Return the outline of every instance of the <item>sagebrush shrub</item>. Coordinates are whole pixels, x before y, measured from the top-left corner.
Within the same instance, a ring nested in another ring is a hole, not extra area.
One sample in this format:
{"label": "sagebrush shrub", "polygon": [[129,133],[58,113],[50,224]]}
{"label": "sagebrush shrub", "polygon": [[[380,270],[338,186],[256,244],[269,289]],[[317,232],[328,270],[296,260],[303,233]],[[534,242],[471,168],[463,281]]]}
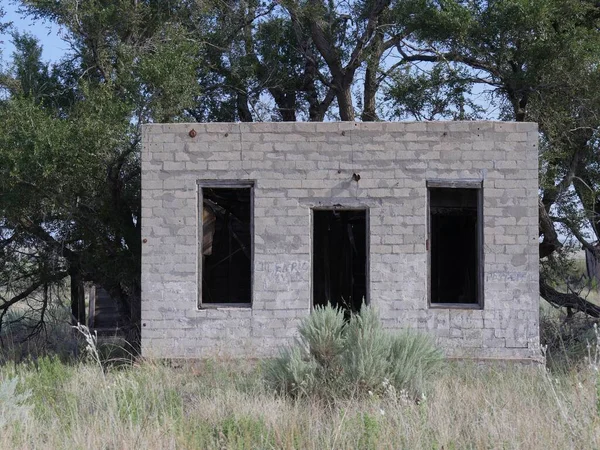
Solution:
{"label": "sagebrush shrub", "polygon": [[273,389],[293,396],[312,395],[328,398],[356,396],[394,392],[403,392],[415,398],[421,394],[424,381],[442,362],[442,354],[427,335],[409,331],[394,334],[384,330],[374,309],[363,305],[360,313],[352,315],[349,321],[345,322],[343,310],[329,306],[316,308],[299,326],[299,336],[294,345],[282,349],[279,356],[264,363],[265,382]]}
{"label": "sagebrush shrub", "polygon": [[345,388],[356,391],[363,390],[377,391],[384,381],[389,378],[389,370],[391,366],[391,334],[382,328],[375,310],[363,305],[360,314],[352,315],[345,329],[346,338],[344,351],[341,358],[342,376],[340,380]]}
{"label": "sagebrush shrub", "polygon": [[318,308],[318,313],[310,315],[310,320],[303,321],[298,330],[302,339],[309,347],[309,352],[321,366],[326,367],[333,366],[336,362],[336,358],[339,358],[344,349],[345,334],[344,329],[345,325],[343,313],[342,315],[339,310],[330,307],[326,308]]}
{"label": "sagebrush shrub", "polygon": [[424,334],[408,331],[403,331],[398,334],[392,336],[390,364],[390,383],[394,386],[401,386],[409,393],[415,393],[422,392],[424,388],[424,384],[429,376],[440,367],[443,360],[441,352],[438,348],[433,345],[430,337]]}

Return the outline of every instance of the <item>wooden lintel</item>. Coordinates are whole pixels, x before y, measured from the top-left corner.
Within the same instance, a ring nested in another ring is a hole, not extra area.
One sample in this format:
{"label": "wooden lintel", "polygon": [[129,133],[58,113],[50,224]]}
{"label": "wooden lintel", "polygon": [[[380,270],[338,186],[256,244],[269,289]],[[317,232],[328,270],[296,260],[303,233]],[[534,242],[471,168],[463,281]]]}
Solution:
{"label": "wooden lintel", "polygon": [[482,187],[483,179],[460,179],[456,180],[440,179],[432,179],[426,181],[427,187],[434,188],[466,188],[479,189]]}

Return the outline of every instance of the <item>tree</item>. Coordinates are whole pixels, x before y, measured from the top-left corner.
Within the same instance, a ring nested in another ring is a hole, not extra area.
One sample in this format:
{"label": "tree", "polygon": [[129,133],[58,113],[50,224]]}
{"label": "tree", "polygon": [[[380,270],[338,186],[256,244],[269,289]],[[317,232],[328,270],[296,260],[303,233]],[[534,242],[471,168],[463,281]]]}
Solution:
{"label": "tree", "polygon": [[27,4],[32,13],[54,20],[65,27],[72,51],[63,61],[51,67],[41,62],[39,45],[29,36],[15,35],[16,52],[11,71],[3,77],[5,89],[11,94],[0,106],[0,248],[3,257],[0,272],[0,315],[40,287],[70,277],[72,310],[75,320],[84,322],[80,283],[90,280],[102,286],[126,305],[132,324],[139,322],[140,274],[140,125],[154,120],[165,122],[187,118],[186,109],[191,106],[198,89],[194,57],[200,48],[182,27],[165,19],[170,13],[163,3],[113,2],[62,2],[32,1]]}
{"label": "tree", "polygon": [[[239,0],[221,1],[209,0],[203,3],[191,2],[182,7],[182,21],[197,39],[205,42],[200,59],[205,94],[192,114],[199,120],[300,120],[323,121],[327,116],[344,120],[353,120],[358,112],[362,120],[378,120],[380,86],[393,70],[385,67],[384,60],[401,41],[406,29],[396,18],[399,1],[389,1],[325,2],[321,0],[262,3],[256,0]],[[200,13],[205,21],[197,18]]]}
{"label": "tree", "polygon": [[[581,0],[513,0],[492,2],[449,0],[432,1],[417,0],[404,3],[403,16],[407,27],[413,31],[408,42],[398,49],[404,61],[435,64],[423,86],[427,89],[449,89],[458,77],[461,95],[469,93],[468,87],[477,84],[485,86],[491,98],[500,104],[502,119],[539,122],[541,140],[540,165],[540,258],[552,257],[562,247],[557,229],[573,235],[586,248],[600,256],[592,241],[598,240],[599,187],[597,151],[598,117],[600,110],[600,97],[596,88],[599,76],[598,63],[600,57],[599,8],[597,2]],[[540,292],[551,303],[581,310],[598,317],[600,309],[574,294],[563,294],[553,288],[546,272],[542,272]],[[389,92],[400,106],[411,105],[411,99],[427,91],[418,85],[419,78],[410,77],[397,80]],[[437,96],[429,96],[418,109],[436,110]],[[454,76],[440,79],[436,75],[436,68],[441,65]],[[452,101],[452,95],[444,95],[445,102]],[[406,87],[417,87],[416,93]]]}
{"label": "tree", "polygon": [[[97,282],[127,305],[133,324],[139,320],[140,270],[140,124],[186,120],[217,121],[360,119],[364,121],[408,117],[419,119],[473,119],[487,113],[477,96],[483,93],[502,119],[539,122],[541,140],[540,257],[553,259],[561,250],[560,233],[570,233],[593,253],[600,228],[600,179],[598,155],[598,72],[600,7],[592,0],[356,0],[351,2],[284,0],[264,3],[257,0],[107,0],[81,1],[25,0],[24,9],[35,18],[54,21],[62,26],[71,50],[59,64],[44,64],[38,43],[27,35],[14,34],[16,49],[11,68],[0,75],[0,87],[5,94],[0,103],[0,315],[35,291],[71,278],[73,316],[82,321],[81,282]],[[576,295],[557,291],[545,272],[539,289],[549,301],[599,315],[600,311]]]}
{"label": "tree", "polygon": [[[200,5],[193,2],[182,8],[182,21],[196,39],[205,43],[198,58],[200,81],[204,88],[195,108],[189,112],[199,121],[231,121],[278,120],[291,121],[303,119],[323,120],[334,99],[334,95],[324,95],[324,87],[315,74],[322,61],[307,60],[304,56],[302,48],[313,51],[312,44],[306,41],[300,41],[285,10],[275,2],[270,4],[262,4],[257,1],[231,1],[225,2],[210,0]],[[200,21],[199,16],[206,18]]]}

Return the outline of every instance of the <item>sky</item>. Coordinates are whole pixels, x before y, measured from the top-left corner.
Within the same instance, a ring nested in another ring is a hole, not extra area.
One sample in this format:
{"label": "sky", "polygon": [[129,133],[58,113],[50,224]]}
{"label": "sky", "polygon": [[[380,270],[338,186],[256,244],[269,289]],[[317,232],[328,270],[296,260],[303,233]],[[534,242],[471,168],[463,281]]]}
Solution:
{"label": "sky", "polygon": [[[43,60],[47,62],[56,62],[68,51],[68,44],[61,40],[59,36],[60,32],[60,26],[49,22],[34,21],[30,18],[25,17],[18,12],[19,6],[19,2],[12,0],[0,0],[0,4],[4,9],[6,14],[2,21],[13,22],[14,29],[23,32],[27,32],[37,37],[43,49]],[[4,61],[10,60],[14,47],[11,42],[11,36],[8,34],[0,34],[0,49],[2,53]]]}

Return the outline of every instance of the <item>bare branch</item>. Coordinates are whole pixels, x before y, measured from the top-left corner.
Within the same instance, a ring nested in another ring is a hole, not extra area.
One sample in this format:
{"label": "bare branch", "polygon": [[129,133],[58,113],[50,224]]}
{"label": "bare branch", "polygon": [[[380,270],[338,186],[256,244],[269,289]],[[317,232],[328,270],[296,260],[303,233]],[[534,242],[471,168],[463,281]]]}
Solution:
{"label": "bare branch", "polygon": [[41,286],[45,284],[60,281],[68,275],[68,272],[60,272],[48,277],[43,277],[33,283],[26,289],[17,295],[8,300],[2,299],[4,300],[2,304],[0,304],[0,310],[6,310],[18,302],[26,298],[34,292]]}
{"label": "bare branch", "polygon": [[582,298],[574,293],[562,293],[553,288],[541,277],[539,285],[541,296],[550,303],[558,307],[564,307],[573,309],[577,311],[583,312],[588,315],[596,318],[600,318],[600,307]]}

